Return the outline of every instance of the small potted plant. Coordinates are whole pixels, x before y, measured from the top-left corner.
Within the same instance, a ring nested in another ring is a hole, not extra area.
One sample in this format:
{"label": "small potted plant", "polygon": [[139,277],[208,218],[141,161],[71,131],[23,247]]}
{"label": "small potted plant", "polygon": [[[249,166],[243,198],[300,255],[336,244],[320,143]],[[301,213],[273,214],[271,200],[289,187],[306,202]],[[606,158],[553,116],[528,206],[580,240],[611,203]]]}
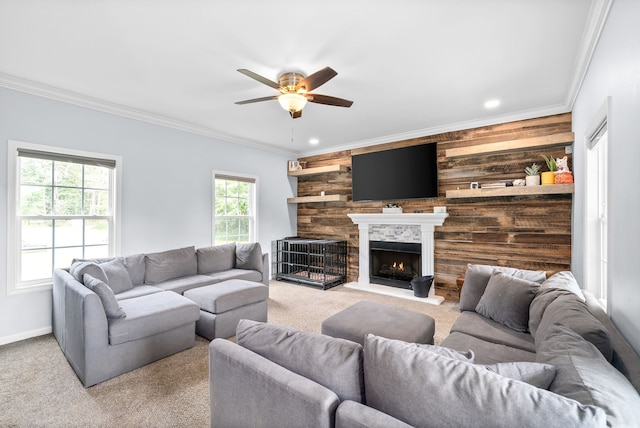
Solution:
{"label": "small potted plant", "polygon": [[525,181],[527,186],[540,185],[540,176],[539,174],[540,170],[540,166],[534,163],[530,166],[525,168],[524,170],[526,174]]}
{"label": "small potted plant", "polygon": [[555,183],[555,173],[557,170],[557,164],[555,158],[551,157],[547,157],[546,155],[542,155],[547,165],[548,171],[542,172],[541,177],[542,181],[542,185],[547,185]]}

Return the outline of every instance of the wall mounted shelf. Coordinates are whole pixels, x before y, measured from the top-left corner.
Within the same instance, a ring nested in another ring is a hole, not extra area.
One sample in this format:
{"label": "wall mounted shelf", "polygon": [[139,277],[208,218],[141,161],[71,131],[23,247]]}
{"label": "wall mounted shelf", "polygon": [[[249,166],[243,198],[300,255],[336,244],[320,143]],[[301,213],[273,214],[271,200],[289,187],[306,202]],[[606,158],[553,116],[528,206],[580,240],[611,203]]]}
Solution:
{"label": "wall mounted shelf", "polygon": [[465,157],[483,154],[497,153],[541,147],[550,146],[557,146],[566,143],[573,143],[574,139],[574,132],[566,132],[552,135],[514,140],[472,146],[449,149],[446,150],[446,157],[450,158]]}
{"label": "wall mounted shelf", "polygon": [[513,186],[497,188],[450,190],[446,191],[446,198],[475,198],[492,197],[515,196],[540,195],[561,194],[570,194],[574,192],[574,184],[555,184],[553,185],[525,186]]}
{"label": "wall mounted shelf", "polygon": [[330,166],[325,166],[309,168],[291,171],[288,171],[288,176],[297,176],[295,177],[328,173],[333,172],[347,172],[349,169],[349,167],[345,165],[328,165]]}
{"label": "wall mounted shelf", "polygon": [[287,201],[289,203],[303,203],[326,202],[345,202],[349,199],[347,195],[326,195],[322,196],[308,196],[288,198]]}

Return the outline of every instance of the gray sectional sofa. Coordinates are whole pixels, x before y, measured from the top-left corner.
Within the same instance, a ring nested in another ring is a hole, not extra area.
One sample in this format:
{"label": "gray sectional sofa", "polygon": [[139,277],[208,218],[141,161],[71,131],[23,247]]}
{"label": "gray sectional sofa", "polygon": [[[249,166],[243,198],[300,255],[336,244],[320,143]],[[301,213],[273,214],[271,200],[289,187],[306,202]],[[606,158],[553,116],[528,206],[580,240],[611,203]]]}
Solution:
{"label": "gray sectional sofa", "polygon": [[640,360],[590,294],[581,290],[570,272],[561,272],[547,279],[545,273],[480,265],[469,265],[460,300],[461,313],[441,346],[415,344],[369,335],[365,338],[364,345],[315,333],[302,332],[286,327],[243,320],[238,324],[237,344],[216,338],[210,345],[210,399],[212,427],[305,427],[460,427],[636,427],[640,425]]}
{"label": "gray sectional sofa", "polygon": [[201,315],[200,306],[182,295],[185,291],[233,279],[239,279],[261,283],[268,286],[268,255],[262,253],[259,243],[245,244],[229,244],[197,249],[188,247],[153,253],[91,260],[74,260],[69,269],[55,269],[53,279],[53,333],[70,364],[84,385],[88,387],[167,356],[192,347],[195,342],[195,325]]}

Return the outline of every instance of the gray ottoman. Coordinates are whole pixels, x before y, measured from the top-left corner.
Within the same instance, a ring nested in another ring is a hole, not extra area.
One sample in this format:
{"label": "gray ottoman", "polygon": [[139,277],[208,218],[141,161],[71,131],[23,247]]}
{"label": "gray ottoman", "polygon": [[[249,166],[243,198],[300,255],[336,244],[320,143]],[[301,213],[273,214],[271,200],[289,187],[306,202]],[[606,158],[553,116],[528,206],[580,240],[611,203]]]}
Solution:
{"label": "gray ottoman", "polygon": [[363,344],[364,338],[368,333],[387,338],[401,340],[413,343],[434,344],[435,320],[428,315],[380,303],[368,301],[361,301],[347,308],[328,318],[322,322],[321,330],[323,334],[338,338],[342,338]]}
{"label": "gray ottoman", "polygon": [[267,302],[269,291],[267,286],[261,283],[245,280],[233,279],[210,285],[191,289],[184,292],[184,296],[188,298],[200,306],[200,317],[196,324],[196,334],[211,340],[215,338],[227,338],[235,335],[237,323],[241,319],[248,319],[263,322],[267,322]]}

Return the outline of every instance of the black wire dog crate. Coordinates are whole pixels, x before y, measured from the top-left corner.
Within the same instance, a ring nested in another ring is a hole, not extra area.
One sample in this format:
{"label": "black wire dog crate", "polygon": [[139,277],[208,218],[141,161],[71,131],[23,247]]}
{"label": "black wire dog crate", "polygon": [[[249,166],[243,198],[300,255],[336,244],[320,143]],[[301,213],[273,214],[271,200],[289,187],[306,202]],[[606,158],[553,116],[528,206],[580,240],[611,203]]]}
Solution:
{"label": "black wire dog crate", "polygon": [[304,239],[295,237],[272,241],[272,262],[275,279],[289,281],[319,287],[325,290],[345,282],[347,269],[347,248],[346,241],[315,239]]}

